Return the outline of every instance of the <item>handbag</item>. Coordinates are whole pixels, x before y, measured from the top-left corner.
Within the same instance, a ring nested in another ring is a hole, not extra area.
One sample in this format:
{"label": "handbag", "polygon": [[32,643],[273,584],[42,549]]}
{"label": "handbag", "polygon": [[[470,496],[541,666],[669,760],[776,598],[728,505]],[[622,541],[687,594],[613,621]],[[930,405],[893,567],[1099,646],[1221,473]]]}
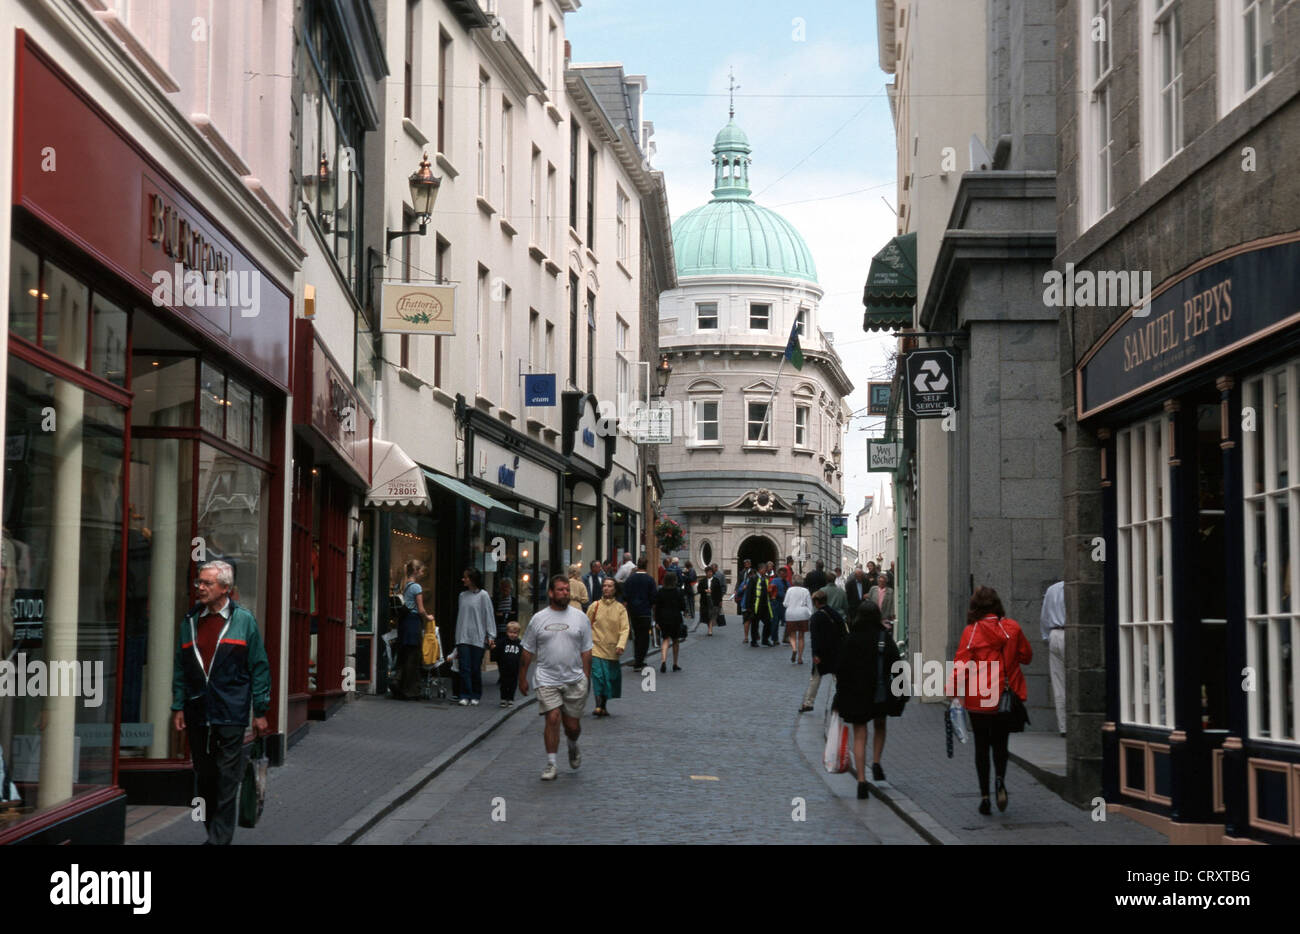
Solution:
{"label": "handbag", "polygon": [[246,764],[239,794],[238,817],[239,827],[254,828],[264,812],[269,761],[265,754],[263,738],[259,737],[253,743],[249,758]]}
{"label": "handbag", "polygon": [[843,721],[837,711],[832,710],[830,714],[823,757],[823,762],[827,771],[834,774],[846,772],[849,768],[851,732],[848,724]]}

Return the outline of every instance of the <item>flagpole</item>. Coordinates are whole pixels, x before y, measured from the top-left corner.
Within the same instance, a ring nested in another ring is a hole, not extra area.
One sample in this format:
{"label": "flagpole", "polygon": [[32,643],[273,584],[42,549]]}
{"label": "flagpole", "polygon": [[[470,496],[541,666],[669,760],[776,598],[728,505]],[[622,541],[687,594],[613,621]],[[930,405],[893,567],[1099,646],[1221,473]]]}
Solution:
{"label": "flagpole", "polygon": [[[766,409],[764,425],[765,430],[771,417],[773,403],[779,384],[779,380],[785,360],[785,354],[783,352],[776,376],[774,380],[773,389]],[[760,431],[760,442],[765,432]]]}

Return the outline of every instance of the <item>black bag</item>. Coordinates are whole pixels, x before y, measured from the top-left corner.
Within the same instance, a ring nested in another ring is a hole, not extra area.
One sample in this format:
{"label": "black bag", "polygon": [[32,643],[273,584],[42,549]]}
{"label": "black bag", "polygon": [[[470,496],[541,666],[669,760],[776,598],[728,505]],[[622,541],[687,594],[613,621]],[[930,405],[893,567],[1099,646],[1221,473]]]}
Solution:
{"label": "black bag", "polygon": [[1002,690],[997,710],[998,715],[1006,726],[1008,732],[1022,732],[1030,720],[1024,703],[1014,691],[1010,689],[1008,680],[1003,679]]}
{"label": "black bag", "polygon": [[258,737],[253,743],[245,768],[239,792],[238,813],[239,826],[247,828],[255,828],[264,810],[269,762],[265,754],[263,738]]}

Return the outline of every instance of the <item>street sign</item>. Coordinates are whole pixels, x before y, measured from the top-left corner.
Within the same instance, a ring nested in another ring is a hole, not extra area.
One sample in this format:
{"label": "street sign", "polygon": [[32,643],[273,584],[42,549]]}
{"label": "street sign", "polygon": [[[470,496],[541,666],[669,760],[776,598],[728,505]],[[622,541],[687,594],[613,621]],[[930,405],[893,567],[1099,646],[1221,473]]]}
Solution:
{"label": "street sign", "polygon": [[905,363],[906,388],[908,411],[914,418],[939,418],[944,416],[947,409],[959,409],[957,389],[956,354],[952,349],[939,348],[913,351],[906,356]]}
{"label": "street sign", "polygon": [[847,538],[848,534],[848,515],[832,515],[830,518],[830,533],[833,538]]}
{"label": "street sign", "polygon": [[672,412],[668,403],[660,401],[644,406],[635,406],[630,420],[633,438],[636,443],[662,445],[672,443]]}
{"label": "street sign", "polygon": [[902,443],[868,438],[868,450],[869,472],[894,472],[898,470],[901,459]]}
{"label": "street sign", "polygon": [[553,406],[557,405],[556,396],[556,375],[541,373],[533,374],[524,374],[525,406]]}
{"label": "street sign", "polygon": [[875,416],[887,416],[891,397],[892,382],[885,382],[868,382],[869,400],[868,414]]}

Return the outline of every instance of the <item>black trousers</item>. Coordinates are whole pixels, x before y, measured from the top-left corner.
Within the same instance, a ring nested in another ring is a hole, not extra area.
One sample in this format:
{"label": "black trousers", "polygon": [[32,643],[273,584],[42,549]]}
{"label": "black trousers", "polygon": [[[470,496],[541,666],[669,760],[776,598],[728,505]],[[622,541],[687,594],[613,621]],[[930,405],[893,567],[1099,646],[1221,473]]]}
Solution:
{"label": "black trousers", "polygon": [[980,793],[986,797],[989,793],[989,753],[991,749],[996,778],[1005,778],[1008,759],[1008,744],[1009,732],[1002,717],[997,714],[968,712],[975,739],[975,760]]}
{"label": "black trousers", "polygon": [[[500,695],[502,701],[513,701],[516,693],[518,681],[519,665],[517,661],[512,664],[504,661],[505,655],[498,663]],[[515,659],[519,656],[510,656]]]}
{"label": "black trousers", "polygon": [[757,644],[761,636],[764,642],[770,642],[774,639],[775,623],[774,618],[770,611],[756,613],[750,630],[751,638],[751,645]]}
{"label": "black trousers", "polygon": [[633,634],[635,668],[639,669],[643,667],[649,647],[652,621],[650,617],[634,616],[631,619],[631,627]]}
{"label": "black trousers", "polygon": [[238,796],[245,765],[245,753],[243,744],[244,728],[240,726],[203,726],[191,727],[187,725],[196,780],[196,794],[204,802],[206,827],[209,845],[230,845],[237,821]]}

